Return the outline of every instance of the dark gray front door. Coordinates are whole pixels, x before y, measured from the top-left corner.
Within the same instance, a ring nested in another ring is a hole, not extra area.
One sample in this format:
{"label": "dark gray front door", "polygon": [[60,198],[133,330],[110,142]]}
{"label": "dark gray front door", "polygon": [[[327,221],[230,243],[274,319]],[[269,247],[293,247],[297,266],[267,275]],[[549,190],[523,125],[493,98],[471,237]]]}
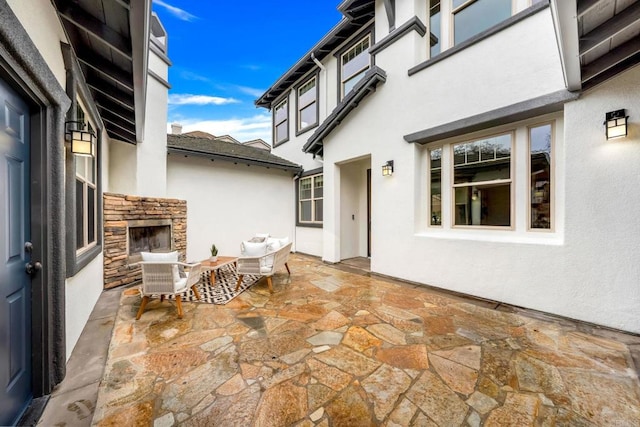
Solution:
{"label": "dark gray front door", "polygon": [[25,249],[25,242],[30,241],[30,226],[29,115],[27,105],[4,81],[0,80],[0,425],[10,425],[16,423],[31,399],[31,280],[25,271],[25,264],[31,259]]}

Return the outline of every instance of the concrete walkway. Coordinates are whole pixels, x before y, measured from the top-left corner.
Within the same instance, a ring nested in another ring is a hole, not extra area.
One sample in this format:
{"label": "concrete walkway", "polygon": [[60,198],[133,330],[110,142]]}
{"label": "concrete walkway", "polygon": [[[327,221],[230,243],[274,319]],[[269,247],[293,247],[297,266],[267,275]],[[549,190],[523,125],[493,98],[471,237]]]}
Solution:
{"label": "concrete walkway", "polygon": [[38,424],[40,426],[90,426],[93,416],[98,393],[98,387],[103,376],[114,325],[121,297],[122,289],[113,289],[102,293],[89,318],[67,364],[67,371],[65,379],[53,391]]}
{"label": "concrete walkway", "polygon": [[[640,384],[634,359],[640,352],[640,338],[527,311],[500,307],[496,304],[457,297],[444,292],[326,265],[314,258],[294,254],[289,264],[293,275],[274,275],[275,294],[269,294],[264,279],[225,306],[185,303],[185,318],[179,321],[173,303],[152,301],[139,321],[134,320],[141,299],[134,290],[123,292],[93,421],[100,426],[143,425],[299,426],[416,425],[488,425],[636,425],[640,417]],[[53,396],[49,405],[66,406],[66,412],[76,412],[73,405],[95,392],[100,375],[93,373],[73,374],[70,360],[68,379],[86,377],[89,384]],[[56,425],[48,407],[41,424]]]}

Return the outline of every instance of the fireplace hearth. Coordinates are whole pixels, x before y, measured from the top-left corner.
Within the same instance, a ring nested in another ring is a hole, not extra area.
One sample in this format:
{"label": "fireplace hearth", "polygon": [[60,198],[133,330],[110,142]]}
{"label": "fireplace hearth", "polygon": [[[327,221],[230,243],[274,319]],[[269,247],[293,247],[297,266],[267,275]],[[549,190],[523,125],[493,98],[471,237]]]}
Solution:
{"label": "fireplace hearth", "polygon": [[179,251],[179,260],[184,260],[186,252],[186,224],[187,210],[186,201],[175,199],[149,198],[110,193],[104,193],[104,287],[108,288],[135,283],[141,280],[140,267],[132,265],[141,260],[140,252],[144,251],[157,252]]}

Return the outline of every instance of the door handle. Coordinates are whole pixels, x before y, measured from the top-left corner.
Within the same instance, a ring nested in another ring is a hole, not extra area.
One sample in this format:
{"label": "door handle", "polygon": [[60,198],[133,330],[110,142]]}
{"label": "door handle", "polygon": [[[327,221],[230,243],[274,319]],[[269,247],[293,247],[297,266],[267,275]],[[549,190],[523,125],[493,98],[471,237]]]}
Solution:
{"label": "door handle", "polygon": [[32,262],[26,263],[25,268],[26,273],[31,276],[35,275],[38,270],[39,272],[42,268],[42,264],[39,262],[32,263],[30,263]]}

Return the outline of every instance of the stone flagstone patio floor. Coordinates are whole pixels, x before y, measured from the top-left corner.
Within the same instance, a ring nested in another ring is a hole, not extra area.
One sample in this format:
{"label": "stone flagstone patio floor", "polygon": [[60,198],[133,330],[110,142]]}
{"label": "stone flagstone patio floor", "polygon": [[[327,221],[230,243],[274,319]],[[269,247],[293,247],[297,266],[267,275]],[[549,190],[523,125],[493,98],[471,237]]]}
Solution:
{"label": "stone flagstone patio floor", "polygon": [[168,302],[152,301],[139,321],[134,320],[141,299],[132,289],[123,293],[93,422],[101,426],[147,425],[224,426],[437,426],[479,425],[542,426],[637,426],[640,422],[640,385],[633,357],[640,347],[640,338],[521,310],[494,310],[495,304],[461,298],[425,287],[342,270],[306,256],[291,255],[291,277],[283,272],[274,276],[275,293],[270,295],[264,279],[226,306],[192,303],[184,304],[185,319],[177,319],[175,306]]}

